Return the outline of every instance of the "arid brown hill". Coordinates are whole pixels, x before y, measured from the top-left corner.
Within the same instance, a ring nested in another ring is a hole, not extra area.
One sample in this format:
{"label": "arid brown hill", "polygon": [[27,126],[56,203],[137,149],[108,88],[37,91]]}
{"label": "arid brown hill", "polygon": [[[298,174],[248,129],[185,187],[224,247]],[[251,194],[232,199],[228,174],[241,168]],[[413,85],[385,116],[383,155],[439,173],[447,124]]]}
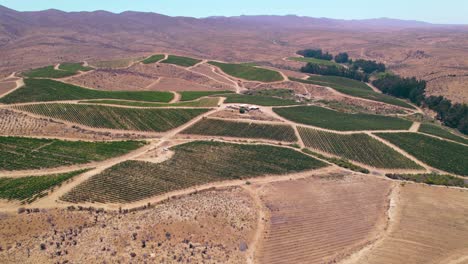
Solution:
{"label": "arid brown hill", "polygon": [[171,17],[154,13],[126,12],[118,14],[102,11],[68,13],[56,10],[49,10],[37,12],[19,12],[0,6],[0,76],[34,67],[65,61],[75,61],[146,56],[156,52],[167,52],[230,61],[257,61],[280,66],[301,67],[298,63],[285,62],[282,58],[293,55],[297,49],[319,47],[331,52],[347,51],[353,57],[379,60],[390,65],[392,70],[404,75],[411,75],[430,80],[428,93],[443,94],[455,101],[468,101],[468,91],[462,84],[468,80],[468,26],[436,25],[422,22],[387,19],[355,20],[340,20],[292,16],[260,16],[214,17],[200,19],[185,17]]}

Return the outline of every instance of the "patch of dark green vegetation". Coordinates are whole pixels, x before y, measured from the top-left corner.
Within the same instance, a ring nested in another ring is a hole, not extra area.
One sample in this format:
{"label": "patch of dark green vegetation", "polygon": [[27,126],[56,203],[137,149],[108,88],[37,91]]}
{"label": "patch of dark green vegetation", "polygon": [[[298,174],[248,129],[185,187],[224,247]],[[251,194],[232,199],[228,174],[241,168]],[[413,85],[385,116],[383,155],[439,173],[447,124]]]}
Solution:
{"label": "patch of dark green vegetation", "polygon": [[229,144],[229,143],[197,141],[173,147],[174,155],[171,159],[158,164],[149,162],[129,161],[119,164],[91,178],[75,188],[60,199],[70,202],[90,202],[113,203],[133,202],[169,192],[189,188],[212,182],[231,180],[240,180],[267,175],[280,175],[287,174],[325,167],[326,164],[293,149],[263,145]]}
{"label": "patch of dark green vegetation", "polygon": [[468,147],[455,143],[437,139],[426,135],[414,133],[379,133],[378,136],[381,137],[402,149],[423,162],[433,167],[450,173],[461,175],[468,175],[468,164],[467,160],[468,154]]}
{"label": "patch of dark green vegetation", "polygon": [[464,188],[468,188],[468,181],[460,178],[449,175],[435,174],[387,174],[386,177],[397,180],[411,181],[419,183],[423,183],[431,185],[450,186],[460,187]]}
{"label": "patch of dark green vegetation", "polygon": [[239,137],[244,138],[260,138],[279,141],[292,142],[298,141],[294,130],[291,126],[285,125],[276,125],[241,122],[236,122],[205,118],[182,132],[184,134],[206,135],[213,136]]}
{"label": "patch of dark green vegetation", "polygon": [[250,104],[262,106],[280,106],[299,105],[300,103],[293,100],[283,99],[275,97],[259,96],[250,95],[244,94],[231,94],[223,96],[226,97],[225,103],[229,103]]}
{"label": "patch of dark green vegetation", "polygon": [[55,187],[59,187],[60,185],[76,176],[88,171],[86,170],[80,170],[67,173],[39,176],[31,176],[18,178],[0,177],[0,199],[15,200],[23,201],[21,203],[31,203],[38,199],[47,195],[47,193]]}
{"label": "patch of dark green vegetation", "polygon": [[159,54],[155,55],[153,55],[149,57],[142,61],[143,64],[150,64],[155,63],[159,61],[160,61],[165,58],[165,55]]}
{"label": "patch of dark green vegetation", "polygon": [[55,167],[89,163],[95,161],[101,161],[113,157],[120,156],[143,146],[145,142],[133,141],[97,142],[66,141],[51,139],[43,139],[16,137],[0,137],[0,170],[9,170],[7,171],[20,170],[51,168]]}
{"label": "patch of dark green vegetation", "polygon": [[180,101],[190,101],[198,99],[202,97],[211,96],[221,95],[225,94],[234,93],[231,91],[183,91],[178,93],[182,96],[181,97]]}
{"label": "patch of dark green vegetation", "polygon": [[419,131],[420,132],[437,136],[443,138],[455,141],[461,143],[468,144],[468,138],[462,137],[464,136],[459,136],[451,132],[447,129],[437,125],[433,124],[421,124]]}
{"label": "patch of dark green vegetation", "polygon": [[62,70],[72,72],[76,74],[79,71],[85,72],[93,70],[94,68],[87,66],[83,66],[83,63],[62,63],[59,65],[59,69]]}
{"label": "patch of dark green vegetation", "polygon": [[366,99],[377,101],[398,106],[410,109],[414,109],[413,106],[401,100],[394,97],[383,94],[377,93],[370,88],[366,83],[342,77],[332,76],[320,76],[316,75],[314,76],[310,76],[308,80],[304,80],[290,77],[290,80],[303,83],[324,86],[332,88],[344,94]]}
{"label": "patch of dark green vegetation", "polygon": [[274,108],[274,112],[287,119],[299,123],[333,130],[344,131],[375,130],[406,130],[410,128],[412,124],[410,121],[394,117],[380,115],[366,114],[361,113],[357,114],[344,113],[316,106],[296,106],[298,107]]}
{"label": "patch of dark green vegetation", "polygon": [[332,66],[343,67],[343,66],[339,64],[332,61],[320,59],[305,57],[291,57],[287,59],[294,61],[310,63],[315,64],[321,65]]}
{"label": "patch of dark green vegetation", "polygon": [[211,61],[208,63],[220,68],[224,72],[229,75],[239,78],[252,81],[269,82],[283,81],[284,79],[279,72],[267,69],[255,67],[243,64],[222,63],[220,62]]}
{"label": "patch of dark green vegetation", "polygon": [[302,151],[307,154],[309,154],[323,160],[325,160],[337,165],[343,168],[362,173],[367,174],[371,173],[368,169],[355,165],[347,160],[346,159],[334,158],[327,157],[321,154],[312,151],[308,149],[303,149]]}
{"label": "patch of dark green vegetation", "polygon": [[173,94],[169,92],[149,91],[102,91],[89,89],[53,80],[41,79],[25,79],[25,86],[15,91],[0,99],[0,102],[6,104],[32,102],[44,102],[51,101],[74,100],[97,99],[118,99],[139,101],[160,102],[168,102],[173,99]]}
{"label": "patch of dark green vegetation", "polygon": [[169,109],[129,108],[95,105],[71,104],[55,104],[43,104],[23,105],[17,106],[14,108],[24,111],[61,120],[96,128],[102,128],[151,132],[165,132],[175,128],[208,111],[210,109],[201,108],[185,109]]}
{"label": "patch of dark green vegetation", "polygon": [[167,59],[160,62],[163,63],[172,64],[184,67],[190,67],[195,65],[201,62],[201,60],[196,59],[187,57],[171,55],[169,55]]}

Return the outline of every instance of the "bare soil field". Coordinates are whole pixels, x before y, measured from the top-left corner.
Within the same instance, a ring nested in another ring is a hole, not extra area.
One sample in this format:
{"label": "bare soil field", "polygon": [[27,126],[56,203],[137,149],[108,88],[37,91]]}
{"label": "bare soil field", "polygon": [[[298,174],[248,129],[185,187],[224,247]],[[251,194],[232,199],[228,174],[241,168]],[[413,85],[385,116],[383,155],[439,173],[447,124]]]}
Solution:
{"label": "bare soil field", "polygon": [[5,136],[15,136],[54,137],[71,139],[94,140],[130,139],[143,138],[148,137],[147,135],[134,133],[126,133],[104,132],[94,131],[81,128],[80,127],[58,122],[45,118],[38,118],[29,116],[25,114],[5,109],[0,109],[0,135]]}
{"label": "bare soil field", "polygon": [[191,69],[191,71],[203,74],[212,78],[221,83],[231,86],[235,83],[231,80],[227,78],[222,75],[217,73],[213,67],[208,64],[204,63],[203,64],[199,64]]}
{"label": "bare soil field", "polygon": [[374,240],[384,227],[387,216],[386,211],[389,204],[388,197],[391,190],[391,182],[375,178],[354,175],[332,174],[327,176],[309,178],[301,180],[280,182],[267,185],[260,189],[261,199],[266,206],[269,217],[265,233],[256,257],[259,263],[334,263]]}
{"label": "bare soil field", "polygon": [[4,262],[39,263],[63,263],[67,261],[83,263],[145,263],[246,263],[246,251],[252,238],[257,222],[256,206],[247,192],[238,187],[222,190],[213,190],[173,199],[145,210],[128,213],[123,212],[97,212],[62,210],[44,210],[38,213],[14,215],[0,215],[0,231],[1,243],[0,259]]}
{"label": "bare soil field", "polygon": [[394,218],[390,223],[389,229],[383,239],[379,241],[353,259],[350,263],[377,263],[381,264],[394,263],[466,263],[468,252],[468,227],[467,223],[468,201],[468,190],[433,187],[417,184],[407,184],[400,187],[400,195]]}
{"label": "bare soil field", "polygon": [[241,114],[238,110],[230,109],[226,109],[214,113],[209,116],[210,117],[226,119],[243,119],[248,120],[269,121],[274,121],[281,122],[281,120],[274,117],[260,110],[256,111],[249,111],[243,114]]}
{"label": "bare soil field", "polygon": [[170,90],[174,91],[189,90],[233,90],[232,85],[227,85],[210,78],[170,64],[156,64],[137,64],[132,66],[127,69],[101,69],[81,76],[70,78],[68,82],[78,85],[103,90],[161,90],[166,91]]}
{"label": "bare soil field", "polygon": [[0,96],[7,93],[12,90],[17,86],[16,83],[16,81],[11,81],[7,82],[0,82]]}

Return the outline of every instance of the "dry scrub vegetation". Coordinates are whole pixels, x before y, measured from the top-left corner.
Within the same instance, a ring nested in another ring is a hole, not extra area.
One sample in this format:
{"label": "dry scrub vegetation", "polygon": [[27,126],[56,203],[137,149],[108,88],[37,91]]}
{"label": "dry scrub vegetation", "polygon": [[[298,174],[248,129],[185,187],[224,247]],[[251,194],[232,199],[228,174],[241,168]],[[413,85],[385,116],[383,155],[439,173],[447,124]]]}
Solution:
{"label": "dry scrub vegetation", "polygon": [[133,212],[111,212],[71,210],[43,210],[37,213],[13,215],[3,215],[0,219],[0,258],[2,262],[41,263],[64,263],[68,262],[89,263],[178,263],[246,263],[245,248],[250,243],[256,224],[257,215],[255,205],[247,193],[238,187],[218,191],[213,190],[173,199],[145,210]]}

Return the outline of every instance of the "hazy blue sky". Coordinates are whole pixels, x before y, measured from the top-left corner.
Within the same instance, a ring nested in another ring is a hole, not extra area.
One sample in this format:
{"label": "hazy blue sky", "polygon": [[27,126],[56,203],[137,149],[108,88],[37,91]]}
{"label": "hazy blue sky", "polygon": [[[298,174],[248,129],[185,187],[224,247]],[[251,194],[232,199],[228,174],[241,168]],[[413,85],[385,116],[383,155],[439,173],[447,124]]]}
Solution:
{"label": "hazy blue sky", "polygon": [[386,17],[415,20],[419,20],[437,23],[449,23],[468,24],[468,0],[394,0],[390,1],[370,0],[286,0],[279,1],[273,0],[237,0],[233,1],[217,0],[0,0],[0,4],[17,10],[26,11],[42,10],[52,8],[68,11],[83,11],[106,10],[113,12],[120,12],[128,10],[154,12],[174,16],[187,16],[202,17],[218,15],[223,16],[270,14],[282,15],[291,14],[306,16],[351,19],[373,18]]}

